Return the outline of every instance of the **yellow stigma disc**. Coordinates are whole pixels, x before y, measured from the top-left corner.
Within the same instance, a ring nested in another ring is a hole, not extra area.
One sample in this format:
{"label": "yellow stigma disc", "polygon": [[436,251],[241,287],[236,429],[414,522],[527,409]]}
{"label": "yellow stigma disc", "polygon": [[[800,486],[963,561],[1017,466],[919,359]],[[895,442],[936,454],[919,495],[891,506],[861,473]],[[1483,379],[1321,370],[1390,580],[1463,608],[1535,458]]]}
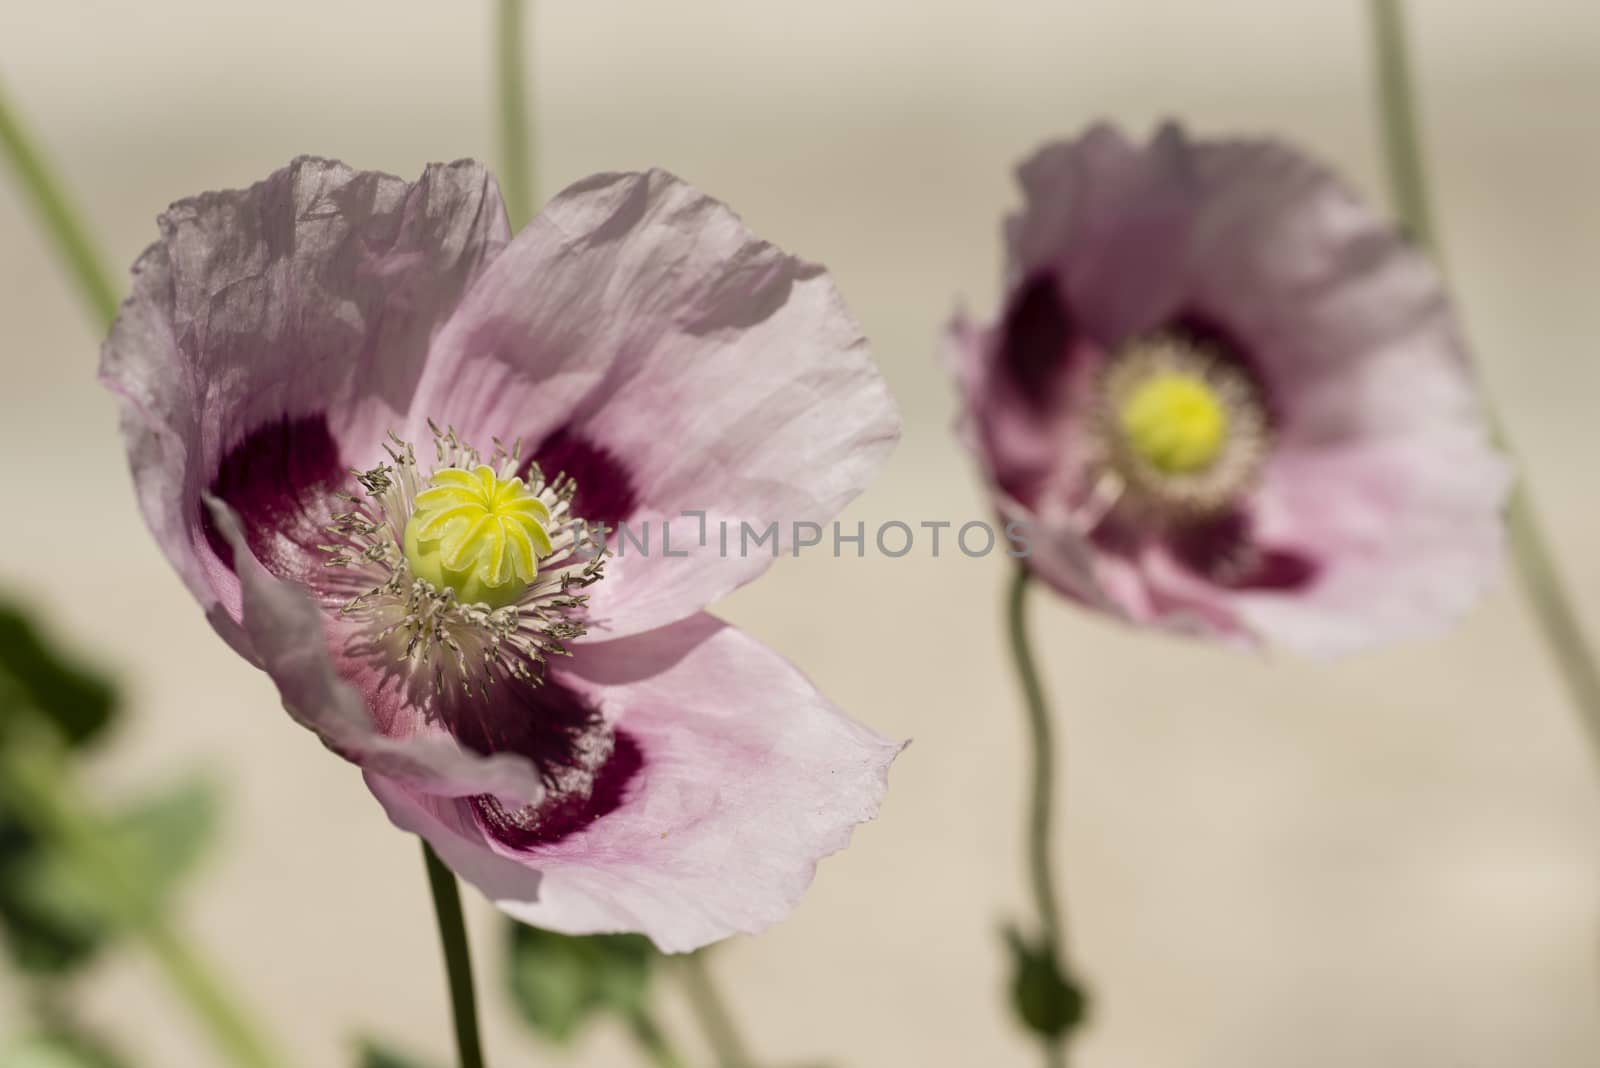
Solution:
{"label": "yellow stigma disc", "polygon": [[1191,474],[1208,468],[1219,458],[1227,442],[1230,420],[1225,403],[1212,386],[1197,376],[1163,369],[1138,384],[1126,395],[1117,412],[1119,426],[1131,451],[1156,470],[1171,475]]}
{"label": "yellow stigma disc", "polygon": [[537,575],[538,560],[551,554],[550,509],[518,478],[501,479],[490,466],[480,464],[471,470],[444,467],[433,475],[427,488],[415,496],[413,512],[404,529],[404,554],[413,573],[440,588],[454,589],[462,603],[482,603],[497,608],[514,602]]}

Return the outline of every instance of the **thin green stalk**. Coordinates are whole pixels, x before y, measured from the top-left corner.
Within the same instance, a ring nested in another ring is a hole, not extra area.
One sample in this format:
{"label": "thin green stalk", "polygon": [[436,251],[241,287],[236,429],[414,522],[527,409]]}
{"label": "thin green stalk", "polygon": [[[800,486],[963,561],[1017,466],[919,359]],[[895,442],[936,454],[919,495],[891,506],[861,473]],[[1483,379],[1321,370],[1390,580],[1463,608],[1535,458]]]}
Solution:
{"label": "thin green stalk", "polygon": [[1371,8],[1375,50],[1378,100],[1381,114],[1385,164],[1395,211],[1420,244],[1440,253],[1429,202],[1417,113],[1415,108],[1404,12],[1401,0],[1372,0]]}
{"label": "thin green stalk", "polygon": [[[1600,760],[1600,676],[1578,613],[1571,601],[1527,483],[1519,477],[1508,503],[1507,519],[1512,553],[1526,598],[1591,740],[1593,755]],[[1443,254],[1430,206],[1402,0],[1371,0],[1371,18],[1376,63],[1377,93],[1391,193],[1398,215],[1414,236],[1442,262]],[[1502,448],[1516,461],[1516,451],[1500,418],[1487,398],[1484,403]]]}
{"label": "thin green stalk", "polygon": [[55,844],[103,898],[101,905],[118,918],[154,955],[167,979],[206,1029],[217,1049],[239,1068],[276,1068],[283,1064],[225,991],[220,979],[167,922],[159,907],[128,877],[122,857],[107,844],[110,840],[91,814],[76,801],[78,794],[61,777],[62,761],[52,746],[12,742],[0,748],[0,788],[12,808],[41,836]]}
{"label": "thin green stalk", "polygon": [[642,1008],[632,1013],[629,1019],[630,1028],[636,1042],[658,1068],[686,1068],[687,1064],[678,1052],[654,1016]]}
{"label": "thin green stalk", "polygon": [[61,259],[76,283],[81,297],[102,327],[109,327],[118,309],[119,295],[103,266],[104,260],[70,202],[63,186],[0,89],[0,147],[15,173],[18,183],[41,219]]}
{"label": "thin green stalk", "polygon": [[513,230],[520,230],[532,217],[534,201],[534,185],[532,173],[531,128],[527,105],[527,95],[524,66],[525,30],[525,0],[499,0],[496,24],[497,87],[500,145],[500,186]]}
{"label": "thin green stalk", "polygon": [[704,950],[681,958],[680,966],[684,987],[693,1011],[720,1068],[752,1068],[755,1062],[739,1032],[726,1002],[717,989],[706,962]]}
{"label": "thin green stalk", "polygon": [[439,859],[425,840],[422,848],[445,960],[452,1005],[459,1068],[483,1068],[482,1044],[479,1029],[469,944],[455,875]]}
{"label": "thin green stalk", "polygon": [[[1043,948],[1049,952],[1063,973],[1068,973],[1066,929],[1055,880],[1052,852],[1052,827],[1055,781],[1054,739],[1051,717],[1028,637],[1026,614],[1026,595],[1031,577],[1026,568],[1018,567],[1009,590],[1007,613],[1008,631],[1015,669],[1023,691],[1028,718],[1032,759],[1032,787],[1028,816],[1028,858],[1030,881],[1038,917],[1039,933]],[[1064,1068],[1066,1061],[1066,1032],[1054,1038],[1043,1038],[1046,1060],[1050,1068]]]}
{"label": "thin green stalk", "polygon": [[1014,666],[1023,689],[1031,737],[1032,763],[1032,791],[1030,801],[1028,827],[1030,881],[1039,917],[1040,932],[1045,943],[1059,955],[1065,951],[1065,931],[1055,885],[1051,847],[1055,767],[1051,717],[1028,639],[1026,617],[1026,594],[1030,579],[1026,568],[1017,568],[1008,597],[1008,627]]}

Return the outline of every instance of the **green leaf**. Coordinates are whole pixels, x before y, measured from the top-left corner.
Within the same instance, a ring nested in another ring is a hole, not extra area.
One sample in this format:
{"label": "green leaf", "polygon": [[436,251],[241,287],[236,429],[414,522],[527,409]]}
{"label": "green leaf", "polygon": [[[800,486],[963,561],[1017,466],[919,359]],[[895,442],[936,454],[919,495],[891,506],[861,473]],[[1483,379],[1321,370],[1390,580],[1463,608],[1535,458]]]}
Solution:
{"label": "green leaf", "polygon": [[515,1004],[535,1031],[553,1042],[567,1042],[596,1014],[613,1012],[628,1020],[636,1018],[645,1008],[656,951],[646,937],[635,935],[567,936],[517,924],[510,924],[509,983]]}
{"label": "green leaf", "polygon": [[30,974],[62,974],[89,961],[107,932],[97,913],[77,902],[76,880],[62,898],[52,893],[49,856],[46,846],[7,813],[0,810],[0,928],[15,966]]}
{"label": "green leaf", "polygon": [[80,746],[99,736],[111,722],[117,709],[116,693],[105,679],[47,644],[34,624],[13,604],[0,602],[0,738],[23,715],[39,715],[52,723],[72,746]]}
{"label": "green leaf", "polygon": [[[69,860],[0,811],[0,929],[19,969],[38,974],[61,974],[86,964],[116,931],[115,921],[102,905],[102,889],[88,882]],[[195,778],[141,800],[112,817],[108,826],[108,848],[121,860],[131,881],[158,908],[164,907],[185,876],[192,871],[214,834],[218,797],[211,782]]]}
{"label": "green leaf", "polygon": [[221,794],[212,780],[195,776],[138,801],[113,818],[110,830],[116,848],[125,856],[148,894],[157,899],[166,899],[194,869],[215,836]]}
{"label": "green leaf", "polygon": [[399,1053],[373,1039],[366,1039],[361,1042],[358,1062],[359,1068],[430,1068],[425,1062]]}
{"label": "green leaf", "polygon": [[1062,970],[1051,948],[1041,943],[1033,943],[1013,927],[1004,932],[1013,960],[1013,978],[1011,988],[1013,1008],[1029,1030],[1046,1038],[1055,1039],[1077,1028],[1087,1018],[1087,996]]}

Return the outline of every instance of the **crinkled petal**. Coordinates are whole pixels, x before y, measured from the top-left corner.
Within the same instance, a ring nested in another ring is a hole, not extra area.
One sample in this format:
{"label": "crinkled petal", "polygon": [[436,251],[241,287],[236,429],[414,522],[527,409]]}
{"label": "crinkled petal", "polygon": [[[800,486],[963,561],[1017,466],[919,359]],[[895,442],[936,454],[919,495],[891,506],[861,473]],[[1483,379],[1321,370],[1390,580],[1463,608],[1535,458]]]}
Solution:
{"label": "crinkled petal", "polygon": [[1077,326],[1097,344],[1110,348],[1155,325],[1178,305],[1187,281],[1189,263],[1184,254],[1188,227],[1192,220],[1192,191],[1185,142],[1176,127],[1166,127],[1148,148],[1131,144],[1115,128],[1097,124],[1076,140],[1047,145],[1017,168],[1025,199],[1024,207],[1006,220],[1008,287],[1015,289],[1043,273],[1052,274],[1061,285]]}
{"label": "crinkled petal", "polygon": [[[579,480],[575,512],[587,519],[651,528],[647,553],[625,546],[593,593],[594,622],[610,637],[637,633],[689,615],[762,572],[791,540],[795,523],[826,522],[876,474],[899,436],[898,414],[855,322],[825,271],[757,239],[728,207],[668,174],[656,171],[588,178],[556,197],[479,280],[440,337],[413,415],[413,427],[432,417],[483,437],[520,438],[551,474],[565,468]],[[757,542],[774,523],[778,537]]]}
{"label": "crinkled petal", "polygon": [[903,746],[883,739],[846,717],[789,664],[755,640],[703,614],[647,634],[580,648],[567,678],[602,703],[620,735],[636,745],[642,758],[617,807],[583,829],[526,850],[510,849],[487,834],[462,803],[442,801],[369,772],[367,781],[398,827],[423,835],[449,864],[510,915],[530,924],[572,934],[642,931],[666,952],[685,952],[736,933],[759,931],[790,913],[809,884],[819,859],[845,847],[855,825],[874,818],[886,789],[888,767]]}
{"label": "crinkled petal", "polygon": [[1484,422],[1466,350],[1442,279],[1432,261],[1326,168],[1278,143],[1262,141],[1187,142],[1173,131],[1193,187],[1194,207],[1189,227],[1187,307],[1220,320],[1245,348],[1271,393],[1279,448],[1340,445],[1381,435],[1407,436],[1440,428],[1479,428]]}
{"label": "crinkled petal", "polygon": [[[213,489],[240,512],[255,545],[274,540],[275,530],[254,528],[300,509],[303,479],[370,462],[385,431],[399,427],[420,377],[430,341],[471,280],[509,237],[494,179],[476,162],[430,166],[416,183],[319,159],[303,158],[248,189],[205,194],[173,205],[160,219],[162,237],[135,264],[132,294],[124,303],[103,350],[101,378],[121,401],[122,426],[142,510],[159,543],[192,592],[236,642],[237,583],[207,532],[200,494]],[[296,444],[253,468],[238,487],[216,485],[230,454],[251,436],[273,435],[280,426],[295,429]],[[306,434],[316,436],[327,464],[305,465]]]}
{"label": "crinkled petal", "polygon": [[358,690],[336,672],[324,633],[329,619],[300,585],[273,577],[248,550],[241,524],[228,506],[214,497],[206,498],[217,528],[234,550],[241,596],[238,622],[246,655],[275,681],[286,710],[297,722],[315,732],[329,749],[368,770],[430,794],[453,797],[485,794],[534,803],[544,795],[537,769],[521,756],[505,753],[484,757],[462,747],[442,728],[418,729],[403,737],[381,731]]}

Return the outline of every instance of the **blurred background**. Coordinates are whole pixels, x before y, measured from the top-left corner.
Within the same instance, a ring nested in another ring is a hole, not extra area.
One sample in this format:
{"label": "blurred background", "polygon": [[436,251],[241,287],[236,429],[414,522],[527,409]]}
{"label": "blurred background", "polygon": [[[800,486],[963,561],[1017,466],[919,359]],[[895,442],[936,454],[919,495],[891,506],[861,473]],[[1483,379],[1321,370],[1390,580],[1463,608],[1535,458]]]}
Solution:
{"label": "blurred background", "polygon": [[[1136,634],[1040,596],[1033,608],[1067,770],[1061,847],[1075,954],[1097,996],[1075,1063],[1090,1068],[1344,1068],[1353,1065],[1586,1068],[1600,1059],[1600,789],[1582,736],[1515,590],[1507,584],[1449,637],[1326,665],[1273,659]],[[1200,131],[1282,135],[1334,163],[1372,197],[1382,193],[1363,6],[1356,3],[874,0],[605,2],[539,2],[527,34],[541,194],[595,171],[664,165],[732,204],[759,234],[833,269],[905,411],[906,438],[885,475],[844,519],[963,520],[985,515],[970,465],[947,433],[955,402],[934,357],[939,330],[958,299],[987,315],[997,299],[1000,215],[1016,202],[1009,168],[1036,144],[1106,115],[1141,134],[1170,114]],[[355,773],[282,715],[272,685],[217,641],[137,517],[110,399],[94,381],[99,339],[12,182],[0,180],[0,468],[4,474],[0,587],[33,606],[59,638],[118,677],[131,711],[86,778],[107,794],[201,766],[227,786],[218,844],[183,896],[182,923],[218,957],[303,1067],[345,1064],[356,1032],[378,1033],[441,1062],[451,1047],[436,935],[415,842],[391,829]],[[1035,1047],[1009,1022],[999,923],[1025,913],[1020,839],[1025,768],[1021,711],[1000,638],[1004,561],[918,553],[899,559],[788,559],[720,610],[796,661],[843,707],[885,734],[911,738],[881,818],[828,862],[798,913],[764,937],[734,941],[712,958],[758,1052],[768,1060],[960,1067],[1036,1063]],[[0,6],[0,77],[74,191],[120,272],[155,235],[155,213],[191,192],[247,184],[306,151],[413,177],[428,160],[494,156],[490,7],[487,3],[12,0]],[[1411,10],[1438,210],[1470,337],[1522,449],[1577,599],[1600,628],[1600,506],[1594,494],[1600,286],[1600,7],[1585,0],[1426,0]],[[82,1012],[147,1065],[201,1068],[215,1060],[138,952],[100,961],[84,986]],[[603,1024],[561,1052],[534,1045],[501,992],[501,923],[468,891],[494,1064],[642,1064],[621,1029]],[[21,1025],[25,1007],[16,984],[0,975],[0,1034]],[[699,1055],[677,991],[667,988],[664,1020]]]}

